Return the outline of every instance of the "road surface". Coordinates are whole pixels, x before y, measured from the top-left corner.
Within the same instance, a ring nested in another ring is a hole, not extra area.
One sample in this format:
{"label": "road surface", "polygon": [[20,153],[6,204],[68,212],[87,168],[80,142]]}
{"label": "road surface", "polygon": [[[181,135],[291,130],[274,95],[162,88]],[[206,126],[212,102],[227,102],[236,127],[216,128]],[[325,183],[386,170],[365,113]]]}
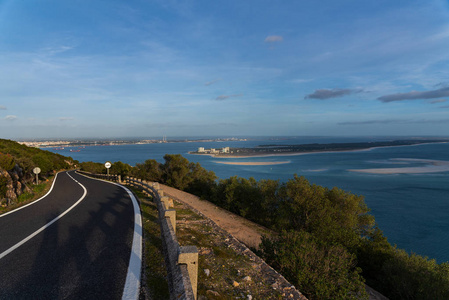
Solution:
{"label": "road surface", "polygon": [[30,205],[6,214],[0,215],[0,299],[120,299],[137,298],[140,275],[141,243],[141,217],[135,199],[123,188],[114,184],[87,178],[72,171],[59,173],[49,194]]}

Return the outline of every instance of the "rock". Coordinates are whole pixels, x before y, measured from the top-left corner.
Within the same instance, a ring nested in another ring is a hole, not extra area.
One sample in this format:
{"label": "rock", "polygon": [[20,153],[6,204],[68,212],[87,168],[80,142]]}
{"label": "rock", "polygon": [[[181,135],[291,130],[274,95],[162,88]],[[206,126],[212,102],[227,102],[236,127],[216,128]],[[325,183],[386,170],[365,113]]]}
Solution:
{"label": "rock", "polygon": [[0,181],[3,185],[4,183],[4,190],[2,191],[3,195],[0,195],[0,201],[2,198],[6,200],[7,205],[9,205],[17,200],[17,196],[15,192],[13,180],[8,172],[2,169],[0,169]]}
{"label": "rock", "polygon": [[16,187],[15,191],[18,196],[20,196],[22,193],[22,184],[19,180],[18,182],[17,180]]}
{"label": "rock", "polygon": [[204,269],[204,271],[207,277],[211,276],[210,275],[210,270],[208,269]]}
{"label": "rock", "polygon": [[212,290],[207,290],[206,293],[206,295],[218,297],[221,295],[217,292]]}
{"label": "rock", "polygon": [[234,280],[232,285],[235,287],[238,287],[239,285],[239,283],[235,281]]}
{"label": "rock", "polygon": [[251,281],[251,277],[249,276],[245,276],[243,279],[243,281]]}
{"label": "rock", "polygon": [[252,300],[252,295],[247,295],[247,300]]}
{"label": "rock", "polygon": [[211,248],[201,247],[200,247],[198,251],[199,255],[207,255],[211,253],[212,253],[212,249]]}

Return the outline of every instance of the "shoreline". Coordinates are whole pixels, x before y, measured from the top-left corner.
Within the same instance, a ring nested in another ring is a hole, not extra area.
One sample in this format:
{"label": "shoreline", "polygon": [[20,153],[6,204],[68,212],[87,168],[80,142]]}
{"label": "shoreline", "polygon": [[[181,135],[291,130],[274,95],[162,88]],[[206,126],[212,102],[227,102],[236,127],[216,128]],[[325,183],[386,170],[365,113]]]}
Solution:
{"label": "shoreline", "polygon": [[214,163],[230,165],[238,165],[253,166],[272,165],[287,164],[291,163],[291,161],[287,161],[269,162],[231,162],[217,161],[213,161]]}
{"label": "shoreline", "polygon": [[382,146],[365,148],[361,149],[345,150],[315,151],[303,152],[295,152],[280,154],[273,153],[267,154],[256,154],[252,155],[248,154],[244,155],[225,155],[225,156],[218,154],[202,154],[191,152],[189,150],[188,154],[195,155],[199,155],[208,156],[216,158],[232,158],[236,159],[243,158],[271,157],[284,156],[294,156],[314,154],[332,153],[336,153],[355,152],[370,151],[374,149],[384,148],[401,147],[405,147],[425,145],[432,144],[444,144],[449,143],[449,142],[437,142],[421,143],[409,145],[402,145]]}

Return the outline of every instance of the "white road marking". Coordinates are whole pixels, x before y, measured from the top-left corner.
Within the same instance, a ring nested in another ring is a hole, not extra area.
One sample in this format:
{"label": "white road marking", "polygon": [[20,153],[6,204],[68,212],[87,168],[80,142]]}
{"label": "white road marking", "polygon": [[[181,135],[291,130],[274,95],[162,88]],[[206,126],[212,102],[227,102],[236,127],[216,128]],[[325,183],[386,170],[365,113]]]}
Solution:
{"label": "white road marking", "polygon": [[[69,208],[61,214],[45,225],[24,239],[0,254],[0,259],[1,259],[34,237],[46,229],[54,223],[61,218],[76,206],[84,199],[87,194],[87,189],[80,183],[76,180],[69,174],[67,172],[67,174],[70,178],[76,182],[83,188],[84,192],[81,198]],[[56,177],[55,180],[56,182]]]}
{"label": "white road marking", "polygon": [[0,218],[15,212],[22,209],[26,207],[34,204],[38,202],[48,196],[51,192],[52,191],[56,181],[57,177],[60,172],[58,173],[57,173],[53,181],[52,185],[50,189],[45,195],[38,199],[28,204],[15,209],[11,211],[0,215]]}
{"label": "white road marking", "polygon": [[116,185],[122,188],[127,192],[131,199],[133,204],[134,210],[134,230],[132,246],[125,285],[122,297],[122,300],[135,300],[139,298],[142,257],[142,219],[140,211],[140,207],[136,199],[133,194],[129,189],[124,186],[117,183],[112,182],[96,178],[89,177],[85,175],[78,173],[80,175],[87,177],[91,179],[97,180]]}

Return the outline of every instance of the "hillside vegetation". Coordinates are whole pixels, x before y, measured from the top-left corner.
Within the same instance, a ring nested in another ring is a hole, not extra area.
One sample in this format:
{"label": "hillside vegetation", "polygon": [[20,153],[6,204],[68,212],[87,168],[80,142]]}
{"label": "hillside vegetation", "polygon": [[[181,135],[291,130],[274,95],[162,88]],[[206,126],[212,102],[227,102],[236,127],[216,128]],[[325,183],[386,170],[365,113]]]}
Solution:
{"label": "hillside vegetation", "polygon": [[[370,214],[363,197],[349,193],[337,188],[330,189],[309,183],[305,178],[296,175],[285,183],[274,180],[263,180],[257,181],[253,178],[246,179],[235,176],[227,179],[218,180],[214,173],[203,168],[197,163],[190,162],[180,155],[165,155],[165,163],[161,164],[154,160],[148,160],[133,167],[121,162],[112,163],[111,173],[133,176],[150,181],[157,181],[204,198],[219,206],[278,232],[275,237],[263,238],[259,253],[265,260],[280,272],[303,293],[310,299],[362,299],[367,296],[364,289],[364,282],[391,299],[449,299],[449,262],[438,264],[433,260],[414,254],[410,254],[390,244],[382,232],[376,225],[374,217]],[[90,162],[80,164],[87,171],[105,173],[104,167],[100,164]]]}
{"label": "hillside vegetation", "polygon": [[70,158],[47,151],[25,146],[10,140],[0,139],[0,204],[3,206],[8,206],[16,203],[21,195],[25,193],[32,193],[32,183],[35,177],[32,171],[35,167],[39,167],[41,170],[39,177],[42,181],[55,174],[58,170],[71,168],[75,162]]}

